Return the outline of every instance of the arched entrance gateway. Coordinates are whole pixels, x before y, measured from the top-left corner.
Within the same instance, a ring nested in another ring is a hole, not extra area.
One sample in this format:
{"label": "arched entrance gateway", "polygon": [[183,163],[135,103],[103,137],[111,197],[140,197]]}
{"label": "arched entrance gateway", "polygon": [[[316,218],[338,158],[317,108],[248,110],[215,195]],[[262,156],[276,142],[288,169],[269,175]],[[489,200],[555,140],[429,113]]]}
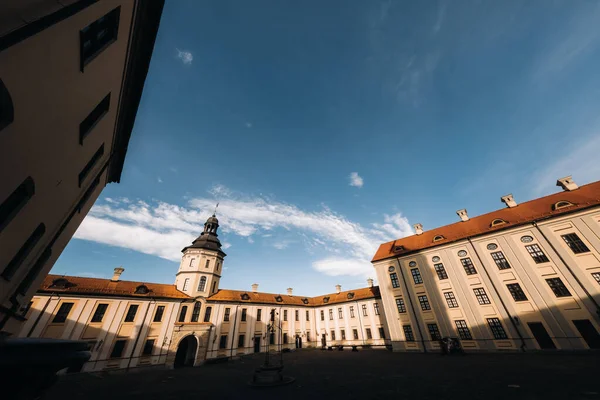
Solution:
{"label": "arched entrance gateway", "polygon": [[182,339],[179,343],[176,354],[174,364],[174,368],[186,367],[190,367],[194,366],[194,362],[196,358],[196,354],[198,349],[198,343],[196,337],[193,335],[188,335]]}

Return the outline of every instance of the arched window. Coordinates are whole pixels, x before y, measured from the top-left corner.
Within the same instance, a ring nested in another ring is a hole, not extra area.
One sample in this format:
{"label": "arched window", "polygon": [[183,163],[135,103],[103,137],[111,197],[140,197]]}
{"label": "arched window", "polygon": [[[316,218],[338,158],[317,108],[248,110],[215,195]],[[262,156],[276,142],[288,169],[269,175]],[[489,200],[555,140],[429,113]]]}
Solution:
{"label": "arched window", "polygon": [[445,237],[441,235],[438,235],[433,238],[433,242],[441,241],[441,240],[445,239]]}
{"label": "arched window", "polygon": [[508,222],[504,220],[499,218],[496,218],[491,222],[490,227],[493,227],[505,224]]}
{"label": "arched window", "polygon": [[12,100],[10,94],[0,78],[0,130],[4,129],[4,128],[12,123],[14,119],[14,109]]}
{"label": "arched window", "polygon": [[574,206],[574,204],[570,202],[566,201],[560,201],[556,203],[555,203],[552,208],[554,210],[556,210],[572,206]]}
{"label": "arched window", "polygon": [[145,285],[141,285],[137,286],[134,293],[137,294],[147,294],[150,292],[149,288]]}
{"label": "arched window", "polygon": [[216,283],[218,282],[214,281],[213,282],[212,288],[212,292],[213,294],[216,290]]}
{"label": "arched window", "polygon": [[198,291],[205,291],[206,283],[207,280],[205,276],[202,276],[200,279],[198,287]]}
{"label": "arched window", "polygon": [[188,290],[189,284],[190,279],[188,278],[187,277],[184,281],[183,287],[182,290],[184,291]]}
{"label": "arched window", "polygon": [[193,267],[194,265],[195,258],[192,257],[190,260],[189,267]]}
{"label": "arched window", "polygon": [[194,306],[191,318],[191,322],[198,322],[201,308],[201,304],[200,302],[196,302],[194,305]]}

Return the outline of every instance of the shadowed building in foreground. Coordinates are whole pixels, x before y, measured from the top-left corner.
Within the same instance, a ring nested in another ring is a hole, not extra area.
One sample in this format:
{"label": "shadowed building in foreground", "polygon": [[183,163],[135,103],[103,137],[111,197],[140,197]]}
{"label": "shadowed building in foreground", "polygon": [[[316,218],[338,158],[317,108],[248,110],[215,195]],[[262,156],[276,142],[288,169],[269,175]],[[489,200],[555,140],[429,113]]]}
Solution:
{"label": "shadowed building in foreground", "polygon": [[150,61],[164,2],[160,0],[103,1],[89,0],[7,0],[0,5],[0,318],[0,336],[9,336],[19,331],[27,304],[105,186],[112,182],[119,182],[128,144]]}

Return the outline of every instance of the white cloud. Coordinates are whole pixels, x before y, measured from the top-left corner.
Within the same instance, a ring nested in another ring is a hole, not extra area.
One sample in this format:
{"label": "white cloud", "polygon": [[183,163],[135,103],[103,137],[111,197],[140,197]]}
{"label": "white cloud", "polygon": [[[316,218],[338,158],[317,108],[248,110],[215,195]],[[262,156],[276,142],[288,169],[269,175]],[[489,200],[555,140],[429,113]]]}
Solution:
{"label": "white cloud", "polygon": [[246,122],[246,127],[248,128],[250,128],[254,125],[250,122]]}
{"label": "white cloud", "polygon": [[[250,196],[234,198],[229,189],[221,185],[213,188],[211,192],[231,195],[221,198],[218,213],[221,229],[226,234],[241,236],[252,243],[254,234],[277,236],[278,230],[285,230],[285,235],[296,234],[301,236],[308,250],[317,249],[313,254],[321,254],[323,258],[312,265],[315,270],[332,275],[342,274],[341,265],[347,265],[345,275],[373,274],[370,261],[380,243],[412,234],[410,226],[406,218],[399,214],[385,215],[383,223],[374,223],[369,226],[363,226],[326,208],[315,211],[307,211],[290,204],[263,197]],[[211,198],[192,198],[185,207],[161,202],[151,205],[142,201],[130,203],[113,203],[94,206],[75,234],[76,238],[130,249],[179,262],[182,248],[191,242],[201,232],[206,219],[214,210],[215,200]],[[283,248],[290,239],[276,241],[274,246]],[[229,244],[225,243],[223,247],[228,248]]]}
{"label": "white cloud", "polygon": [[193,56],[191,52],[183,50],[184,51],[177,49],[177,57],[182,60],[183,64],[188,65],[190,65],[191,64],[193,60]]}
{"label": "white cloud", "polygon": [[163,180],[159,177],[157,177],[158,184],[159,183],[163,183]]}
{"label": "white cloud", "polygon": [[273,247],[279,250],[287,249],[286,248],[293,242],[285,240],[284,240],[282,241],[278,241],[272,244]]}
{"label": "white cloud", "polygon": [[222,244],[222,248],[225,250],[231,247],[232,245],[231,243],[227,242],[223,242]]}
{"label": "white cloud", "polygon": [[352,186],[362,188],[364,183],[363,178],[359,176],[357,172],[352,172],[349,176],[350,186]]}

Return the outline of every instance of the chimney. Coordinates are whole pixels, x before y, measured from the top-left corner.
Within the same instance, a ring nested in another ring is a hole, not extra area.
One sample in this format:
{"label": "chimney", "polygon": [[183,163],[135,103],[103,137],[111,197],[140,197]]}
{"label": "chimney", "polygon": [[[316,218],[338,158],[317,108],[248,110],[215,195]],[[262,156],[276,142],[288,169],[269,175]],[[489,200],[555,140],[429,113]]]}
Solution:
{"label": "chimney", "polygon": [[469,219],[466,209],[461,209],[456,212],[457,214],[463,222],[468,221]]}
{"label": "chimney", "polygon": [[368,287],[373,287],[373,280],[372,278],[368,278],[367,281]]}
{"label": "chimney", "polygon": [[556,184],[557,186],[561,186],[564,191],[572,191],[578,189],[578,185],[572,180],[572,176],[568,176],[560,179],[558,179]]}
{"label": "chimney", "polygon": [[413,226],[416,232],[416,235],[421,235],[423,232],[423,228],[422,224],[418,223],[416,224],[413,225]]}
{"label": "chimney", "polygon": [[512,194],[509,194],[502,197],[501,196],[501,201],[506,204],[506,205],[508,208],[512,208],[517,206],[517,203],[515,202]]}
{"label": "chimney", "polygon": [[340,293],[341,291],[341,285],[337,284],[339,285],[334,286],[336,287],[336,293]]}
{"label": "chimney", "polygon": [[258,287],[259,285],[255,283],[256,284],[252,284],[251,286],[252,288],[252,292],[256,292],[254,293],[258,292]]}
{"label": "chimney", "polygon": [[290,296],[292,296],[293,290],[293,288],[287,288],[287,294]]}
{"label": "chimney", "polygon": [[124,268],[120,267],[118,267],[114,269],[114,274],[112,278],[111,279],[112,282],[116,282],[120,280],[120,277],[123,272],[124,272]]}

